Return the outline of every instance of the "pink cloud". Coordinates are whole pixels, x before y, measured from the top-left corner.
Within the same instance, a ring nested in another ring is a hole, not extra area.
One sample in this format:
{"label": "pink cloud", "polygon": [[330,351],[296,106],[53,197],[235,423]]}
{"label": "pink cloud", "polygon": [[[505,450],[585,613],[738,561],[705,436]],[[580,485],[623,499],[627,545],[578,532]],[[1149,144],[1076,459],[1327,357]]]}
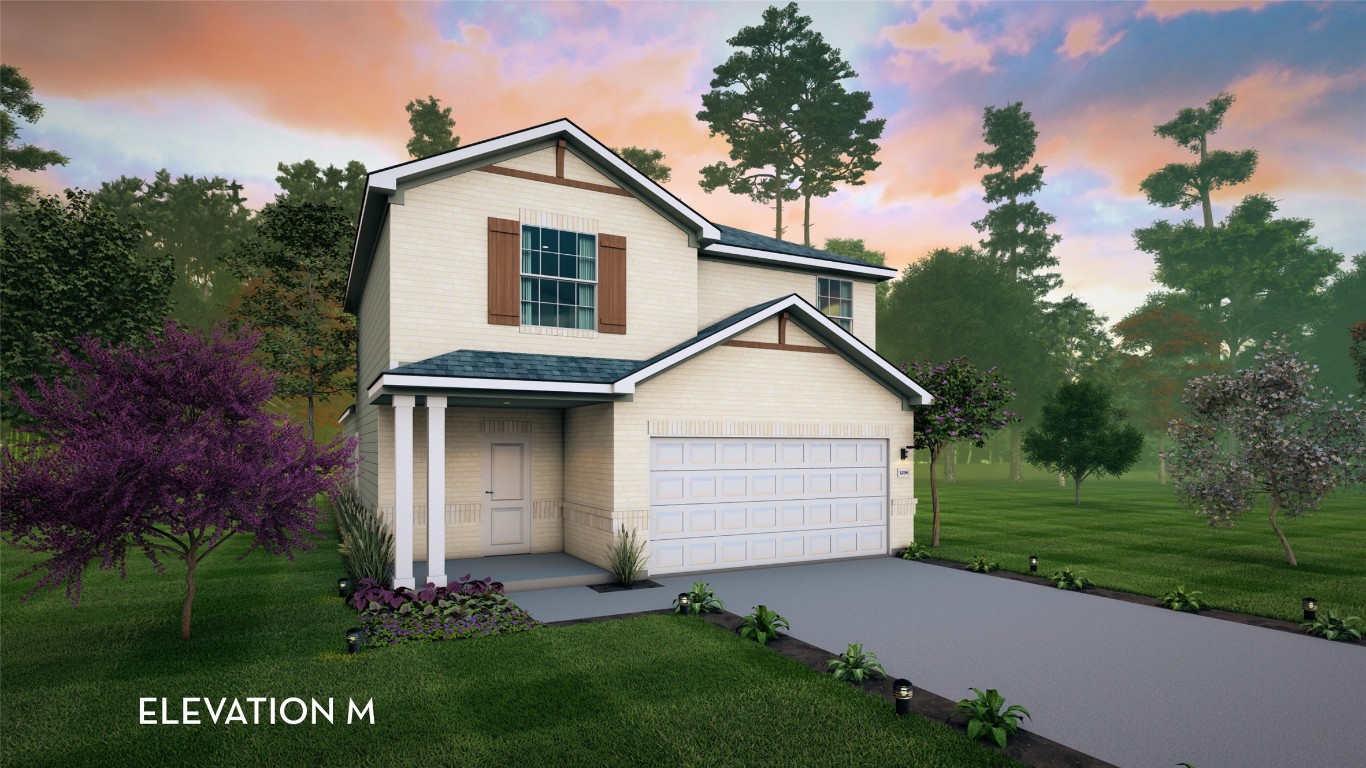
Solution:
{"label": "pink cloud", "polygon": [[1270,3],[1266,0],[1151,0],[1140,10],[1139,15],[1154,17],[1162,21],[1166,21],[1190,13],[1217,13],[1242,10],[1258,11]]}
{"label": "pink cloud", "polygon": [[1094,56],[1103,53],[1123,38],[1124,31],[1117,32],[1107,37],[1103,35],[1104,23],[1098,16],[1085,16],[1071,23],[1068,27],[1065,39],[1056,51],[1074,59],[1087,55]]}
{"label": "pink cloud", "polygon": [[[995,52],[993,46],[978,39],[970,29],[952,29],[945,19],[956,19],[957,13],[952,5],[938,3],[921,10],[914,22],[885,27],[881,31],[882,37],[896,47],[907,51],[923,53],[955,70],[971,68],[987,72],[993,71],[991,61]],[[1013,39],[1006,44],[1017,44]]]}

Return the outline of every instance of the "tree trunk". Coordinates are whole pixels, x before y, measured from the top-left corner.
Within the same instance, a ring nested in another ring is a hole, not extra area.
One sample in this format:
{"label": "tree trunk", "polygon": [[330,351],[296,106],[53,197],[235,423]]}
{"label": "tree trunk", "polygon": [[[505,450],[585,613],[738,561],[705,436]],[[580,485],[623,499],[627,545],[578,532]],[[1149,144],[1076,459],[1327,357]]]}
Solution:
{"label": "tree trunk", "polygon": [[1013,423],[1009,426],[1011,449],[1010,468],[1008,480],[1013,481],[1022,481],[1021,460],[1021,451],[1020,434],[1018,423]]}
{"label": "tree trunk", "polygon": [[[1212,216],[1212,209],[1209,189],[1207,185],[1200,188],[1200,193],[1204,225],[1205,232],[1214,230],[1214,224]],[[1199,163],[1203,171],[1207,156],[1207,134],[1202,134],[1200,140]]]}
{"label": "tree trunk", "polygon": [[783,188],[781,176],[775,168],[774,178],[776,211],[775,232],[775,239],[783,240]]}
{"label": "tree trunk", "polygon": [[1158,450],[1158,456],[1159,460],[1158,471],[1158,480],[1159,484],[1165,485],[1167,481],[1165,459],[1165,434],[1159,435]]}
{"label": "tree trunk", "polygon": [[811,195],[808,191],[804,196],[804,219],[803,223],[804,239],[804,245],[809,247],[811,246],[810,231],[811,226],[810,217]]}
{"label": "tree trunk", "polygon": [[940,506],[938,497],[937,484],[934,471],[939,454],[942,448],[932,448],[930,452],[930,461],[929,472],[932,503],[932,532],[931,547],[939,547],[940,519]]}
{"label": "tree trunk", "polygon": [[1058,475],[1059,483],[1059,487],[1065,487],[1066,483],[1066,477],[1065,473],[1060,471]]}
{"label": "tree trunk", "polygon": [[1074,475],[1074,497],[1075,503],[1078,507],[1080,504],[1080,487],[1083,479]]}
{"label": "tree trunk", "polygon": [[946,482],[956,482],[956,470],[955,466],[956,462],[957,447],[957,443],[952,443],[947,446],[947,456],[945,457],[944,474],[944,478]]}
{"label": "tree trunk", "polygon": [[192,553],[185,553],[184,558],[187,567],[186,578],[187,593],[183,606],[181,629],[182,639],[187,640],[191,638],[191,627],[192,605],[196,592],[194,576],[197,565],[197,557]]}
{"label": "tree trunk", "polygon": [[1271,497],[1271,508],[1269,517],[1272,528],[1276,533],[1286,555],[1288,564],[1296,567],[1297,563],[1295,555],[1283,531],[1279,525],[1277,517],[1280,505],[1279,494],[1278,490],[1272,488]]}
{"label": "tree trunk", "polygon": [[967,445],[967,452],[965,460],[965,465],[970,467],[972,464],[972,459],[974,444],[969,442]]}
{"label": "tree trunk", "polygon": [[316,442],[315,436],[314,415],[314,398],[310,392],[307,399],[307,415],[310,442]]}

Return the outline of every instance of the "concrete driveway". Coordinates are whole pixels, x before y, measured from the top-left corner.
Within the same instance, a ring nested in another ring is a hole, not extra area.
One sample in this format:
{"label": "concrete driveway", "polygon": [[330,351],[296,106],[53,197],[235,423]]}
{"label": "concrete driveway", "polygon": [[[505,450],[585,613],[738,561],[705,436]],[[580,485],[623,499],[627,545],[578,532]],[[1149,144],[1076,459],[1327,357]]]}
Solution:
{"label": "concrete driveway", "polygon": [[[1009,702],[1025,705],[1034,717],[1024,725],[1036,733],[1125,768],[1163,768],[1186,761],[1198,768],[1234,768],[1361,765],[1366,751],[1366,718],[1360,700],[1366,689],[1366,646],[1334,642],[887,557],[704,574],[729,611],[743,616],[761,602],[790,619],[792,636],[839,653],[849,642],[862,642],[893,675],[908,677],[919,687],[954,700],[970,695],[969,686],[998,688]],[[695,577],[659,577],[665,588],[598,594],[584,586],[512,593],[513,600],[544,622],[665,608]]]}

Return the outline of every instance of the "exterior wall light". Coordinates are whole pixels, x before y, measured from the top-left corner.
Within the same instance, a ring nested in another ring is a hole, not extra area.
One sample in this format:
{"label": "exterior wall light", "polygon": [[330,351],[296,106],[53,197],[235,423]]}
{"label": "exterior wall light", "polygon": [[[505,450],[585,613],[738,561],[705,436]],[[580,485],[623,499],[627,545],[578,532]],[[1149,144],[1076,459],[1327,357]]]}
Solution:
{"label": "exterior wall light", "polygon": [[363,629],[358,627],[352,627],[346,631],[347,652],[350,654],[355,654],[359,652],[361,643],[364,633]]}
{"label": "exterior wall light", "polygon": [[1304,597],[1302,600],[1302,605],[1304,620],[1311,622],[1315,620],[1318,607],[1317,599],[1313,597]]}
{"label": "exterior wall light", "polygon": [[915,446],[908,446],[900,448],[900,457],[902,461],[908,460],[910,458],[910,454],[914,447]]}
{"label": "exterior wall light", "polygon": [[895,710],[895,714],[899,716],[905,716],[910,714],[910,706],[913,695],[913,686],[910,680],[898,678],[893,683],[893,693]]}
{"label": "exterior wall light", "polygon": [[345,599],[348,595],[351,584],[349,577],[339,577],[337,582],[338,594],[340,598]]}
{"label": "exterior wall light", "polygon": [[1029,569],[1031,573],[1036,573],[1038,570],[1039,557],[1036,555],[1029,555]]}
{"label": "exterior wall light", "polygon": [[678,603],[679,612],[686,615],[690,612],[690,594],[686,592],[679,594],[677,599]]}

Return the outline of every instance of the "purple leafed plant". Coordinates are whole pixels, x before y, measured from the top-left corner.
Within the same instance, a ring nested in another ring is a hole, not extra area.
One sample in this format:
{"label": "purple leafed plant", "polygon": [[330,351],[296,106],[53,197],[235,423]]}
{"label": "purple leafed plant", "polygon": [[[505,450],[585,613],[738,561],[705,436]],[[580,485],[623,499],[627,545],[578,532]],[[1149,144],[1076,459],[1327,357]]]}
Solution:
{"label": "purple leafed plant", "polygon": [[429,583],[417,592],[403,588],[392,590],[371,579],[364,579],[351,598],[351,604],[357,611],[370,644],[389,645],[411,640],[430,640],[453,639],[533,629],[540,624],[506,597],[503,584],[489,579],[473,580],[467,575],[442,587]]}
{"label": "purple leafed plant", "polygon": [[206,336],[168,324],[144,346],[105,347],[96,339],[81,339],[78,354],[63,352],[58,358],[71,374],[51,381],[37,380],[35,398],[13,389],[14,402],[31,418],[36,441],[3,448],[1,532],[16,547],[51,556],[18,576],[40,574],[34,591],[64,585],[73,603],[80,601],[83,573],[90,563],[125,574],[128,550],[141,550],[162,573],[167,555],[185,564],[187,590],[182,612],[181,635],[189,639],[196,570],[203,559],[236,533],[251,536],[251,548],[292,558],[294,550],[311,548],[318,512],[311,501],[332,488],[351,462],[349,446],[339,439],[321,448],[307,438],[300,427],[265,409],[274,392],[274,376],[251,361],[257,337],[231,338],[221,326]]}

